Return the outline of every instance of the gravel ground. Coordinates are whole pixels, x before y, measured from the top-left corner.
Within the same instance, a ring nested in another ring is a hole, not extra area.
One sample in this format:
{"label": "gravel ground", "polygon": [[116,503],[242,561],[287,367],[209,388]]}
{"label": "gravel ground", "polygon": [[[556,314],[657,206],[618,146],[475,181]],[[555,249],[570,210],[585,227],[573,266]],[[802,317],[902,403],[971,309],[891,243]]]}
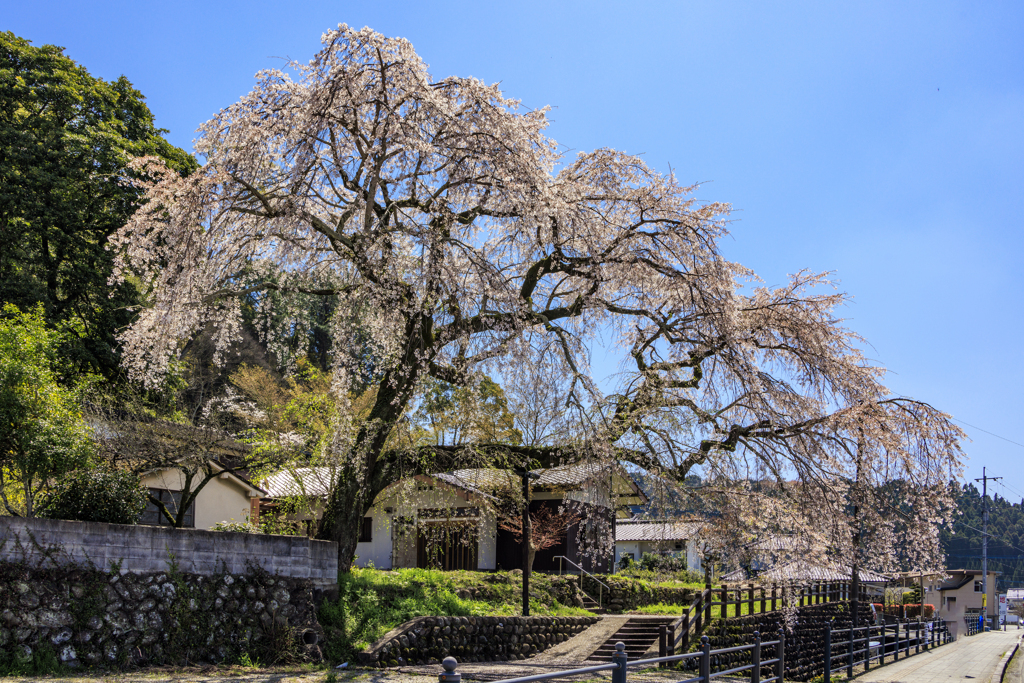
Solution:
{"label": "gravel ground", "polygon": [[[268,669],[256,670],[252,669],[207,667],[183,669],[150,669],[124,673],[104,673],[33,677],[0,677],[0,683],[28,683],[36,681],[46,681],[50,683],[153,683],[166,681],[177,683],[325,683],[329,671],[294,668]],[[435,683],[442,668],[438,667],[417,667],[413,670],[337,670],[337,683]],[[506,664],[492,667],[490,672],[466,673],[464,681],[487,681],[542,672],[536,667],[531,667],[525,662],[523,667]],[[654,682],[679,680],[679,672],[651,670],[636,672],[630,670],[629,680]],[[610,675],[597,674],[586,678],[577,679],[575,683],[586,680],[604,683],[610,680]]]}

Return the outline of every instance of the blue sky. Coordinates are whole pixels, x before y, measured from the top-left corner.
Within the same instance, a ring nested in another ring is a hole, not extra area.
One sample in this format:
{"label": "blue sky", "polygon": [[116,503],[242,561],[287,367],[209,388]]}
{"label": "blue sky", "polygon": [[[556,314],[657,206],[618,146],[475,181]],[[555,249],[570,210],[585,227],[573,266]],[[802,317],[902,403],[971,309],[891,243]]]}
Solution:
{"label": "blue sky", "polygon": [[802,268],[833,271],[856,300],[844,313],[850,326],[870,341],[869,355],[890,369],[889,386],[896,392],[929,401],[970,426],[968,477],[980,476],[983,465],[1024,497],[1024,447],[987,434],[982,429],[1023,444],[1020,389],[1024,379],[1021,357],[1024,314],[1019,283],[1024,239],[1024,2],[733,3],[729,2],[244,2],[36,2],[7,6],[1,27],[39,44],[58,44],[95,75],[109,79],[124,74],[140,89],[172,142],[190,150],[195,127],[251,89],[256,70],[281,65],[281,58],[310,59],[323,31],[342,22],[409,39],[437,77],[460,75],[501,82],[504,91],[529,107],[552,106],[550,135],[571,151],[610,147],[641,154],[656,169],[673,168],[682,182],[703,181],[698,198],[730,202],[735,208],[732,236],[722,244],[727,257],[755,269],[769,285]]}

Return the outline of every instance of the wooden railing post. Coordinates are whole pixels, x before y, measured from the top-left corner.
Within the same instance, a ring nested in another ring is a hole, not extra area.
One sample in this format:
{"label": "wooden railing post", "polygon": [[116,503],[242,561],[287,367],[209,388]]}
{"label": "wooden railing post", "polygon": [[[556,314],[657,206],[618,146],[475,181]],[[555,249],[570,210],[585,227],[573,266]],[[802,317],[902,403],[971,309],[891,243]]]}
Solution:
{"label": "wooden railing post", "polygon": [[[683,652],[687,652],[689,647],[690,615],[693,608],[691,604],[691,608],[684,612],[681,625],[681,636],[680,643]],[[697,618],[699,623],[699,615]]]}
{"label": "wooden railing post", "polygon": [[776,603],[777,601],[777,586],[773,582],[772,586],[771,605],[771,611],[776,611],[777,607]]}
{"label": "wooden railing post", "polygon": [[761,597],[760,606],[760,612],[762,613],[766,612],[766,590],[763,584],[760,588]]}

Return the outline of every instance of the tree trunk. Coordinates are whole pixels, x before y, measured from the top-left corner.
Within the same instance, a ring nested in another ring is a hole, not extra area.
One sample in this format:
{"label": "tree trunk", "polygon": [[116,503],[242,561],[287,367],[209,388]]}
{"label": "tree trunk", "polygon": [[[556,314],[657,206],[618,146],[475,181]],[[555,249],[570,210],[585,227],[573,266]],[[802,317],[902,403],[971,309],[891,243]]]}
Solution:
{"label": "tree trunk", "polygon": [[[363,518],[374,500],[366,494],[370,493],[357,476],[350,476],[341,475],[335,485],[321,520],[321,531],[329,531],[328,539],[338,543],[338,573],[350,572],[353,566]],[[321,533],[317,533],[321,539],[325,536]]]}
{"label": "tree trunk", "polygon": [[524,468],[522,478],[522,490],[524,501],[522,524],[523,561],[522,602],[522,616],[530,616],[529,603],[529,585],[532,568],[533,559],[535,552],[532,548],[531,537],[532,532],[530,514],[530,502],[531,496],[529,476],[529,471]]}
{"label": "tree trunk", "polygon": [[380,457],[384,449],[387,439],[409,401],[416,377],[412,372],[393,377],[387,372],[380,384],[373,408],[339,467],[338,476],[330,493],[316,534],[317,538],[338,543],[338,572],[349,572],[353,565],[363,517],[372,505],[377,494],[390,482],[384,470],[389,469]]}

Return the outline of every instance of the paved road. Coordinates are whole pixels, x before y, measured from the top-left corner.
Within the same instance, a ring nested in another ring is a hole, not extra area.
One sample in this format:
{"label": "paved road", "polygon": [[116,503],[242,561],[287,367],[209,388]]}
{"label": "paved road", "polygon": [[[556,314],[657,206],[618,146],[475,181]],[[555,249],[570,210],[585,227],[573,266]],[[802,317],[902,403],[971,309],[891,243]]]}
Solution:
{"label": "paved road", "polygon": [[[1021,632],[1012,631],[993,631],[968,637],[962,637],[956,642],[885,666],[856,678],[857,683],[935,683],[972,680],[978,683],[988,683],[999,667],[1004,654],[1013,649]],[[997,672],[994,682],[998,683],[999,677]]]}

